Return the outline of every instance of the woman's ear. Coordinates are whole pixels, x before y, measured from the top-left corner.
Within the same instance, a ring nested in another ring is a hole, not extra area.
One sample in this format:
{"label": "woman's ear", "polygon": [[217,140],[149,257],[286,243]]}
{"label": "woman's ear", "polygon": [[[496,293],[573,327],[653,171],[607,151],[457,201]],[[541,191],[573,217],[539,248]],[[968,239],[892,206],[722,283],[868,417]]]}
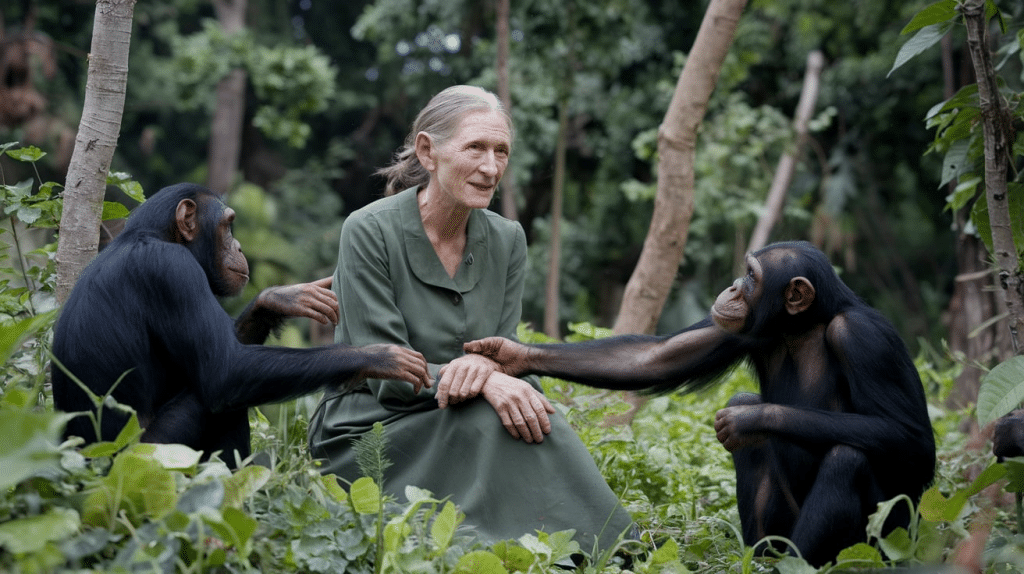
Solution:
{"label": "woman's ear", "polygon": [[426,132],[420,132],[416,135],[415,144],[415,153],[421,165],[429,172],[433,172],[436,166],[433,158],[435,147],[431,138]]}

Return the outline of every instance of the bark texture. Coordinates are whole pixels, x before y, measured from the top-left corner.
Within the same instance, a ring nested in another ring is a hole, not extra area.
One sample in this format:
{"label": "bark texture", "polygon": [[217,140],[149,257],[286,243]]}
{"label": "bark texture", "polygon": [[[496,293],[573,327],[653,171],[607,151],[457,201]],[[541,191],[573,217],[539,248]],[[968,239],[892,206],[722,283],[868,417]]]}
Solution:
{"label": "bark texture", "polygon": [[651,333],[656,326],[683,256],[694,205],[694,155],[698,128],[705,115],[708,101],[715,87],[722,63],[732,43],[740,16],[747,0],[711,0],[692,48],[679,78],[674,94],[658,135],[658,178],[654,212],[638,263],[626,287],[622,304],[614,326],[615,333]]}
{"label": "bark texture", "polygon": [[125,99],[128,69],[128,60],[135,0],[97,0],[94,27],[89,58],[87,81],[82,115],[65,184],[64,203],[56,256],[58,302],[63,303],[85,267],[97,252],[106,179],[118,139]]}

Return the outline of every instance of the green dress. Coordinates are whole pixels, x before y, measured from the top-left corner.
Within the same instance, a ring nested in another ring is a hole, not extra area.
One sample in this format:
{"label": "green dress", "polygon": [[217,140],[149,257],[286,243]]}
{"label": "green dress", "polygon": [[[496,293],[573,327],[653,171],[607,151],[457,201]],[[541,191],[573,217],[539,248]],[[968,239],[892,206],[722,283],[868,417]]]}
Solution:
{"label": "green dress", "polygon": [[[489,403],[481,397],[442,409],[437,407],[433,388],[414,394],[408,382],[388,380],[369,380],[351,393],[326,393],[309,423],[309,444],[313,458],[324,459],[323,471],[352,482],[361,476],[351,445],[378,420],[385,426],[392,466],[385,473],[385,489],[403,501],[406,484],[426,489],[439,498],[449,496],[466,515],[465,523],[484,542],[516,538],[529,532],[574,529],[583,550],[592,550],[595,535],[604,549],[631,527],[632,521],[602,477],[588,451],[560,413],[550,415],[552,430],[539,445],[512,438]],[[464,258],[454,278],[447,274],[424,231],[414,188],[373,203],[351,214],[344,223],[333,287],[339,298],[340,321],[335,340],[354,345],[393,342],[423,353],[434,377],[442,365],[462,355],[463,342],[494,335],[514,338],[520,317],[526,260],[525,235],[520,225],[485,209],[471,212]],[[524,378],[539,391],[535,378]]]}

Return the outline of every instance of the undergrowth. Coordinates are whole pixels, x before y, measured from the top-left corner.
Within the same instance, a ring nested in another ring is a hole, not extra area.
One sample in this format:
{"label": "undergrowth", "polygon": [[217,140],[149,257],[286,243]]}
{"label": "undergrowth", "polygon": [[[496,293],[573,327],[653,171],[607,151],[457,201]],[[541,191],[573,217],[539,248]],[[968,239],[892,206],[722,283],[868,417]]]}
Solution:
{"label": "undergrowth", "polygon": [[[864,570],[945,562],[959,545],[973,536],[983,541],[985,572],[1009,572],[1024,569],[1024,549],[1017,517],[1003,490],[1024,490],[1024,465],[1017,461],[995,464],[985,445],[972,447],[958,426],[974,413],[931,408],[940,451],[934,487],[914,506],[912,526],[882,538],[878,527],[891,506],[912,502],[898,499],[883,505],[869,529],[869,542],[846,550],[835,563],[816,570],[796,557],[756,557],[740,538],[731,458],[714,437],[714,413],[736,392],[756,389],[748,371],[738,368],[722,384],[699,394],[654,397],[629,426],[608,426],[604,422],[626,410],[620,395],[544,378],[543,388],[589,448],[600,470],[640,528],[641,543],[624,542],[613,548],[580,548],[570,532],[524,532],[520,538],[489,545],[477,541],[456,504],[436,494],[410,486],[398,500],[380,494],[386,475],[386,434],[381,427],[361,442],[365,477],[349,484],[322,474],[305,449],[306,423],[316,396],[252,410],[254,455],[233,472],[221,461],[200,462],[199,454],[183,446],[138,444],[138,423],[133,421],[116,441],[83,447],[77,440],[61,441],[61,431],[69,415],[54,412],[48,388],[49,345],[54,318],[52,242],[23,253],[22,235],[54,228],[61,203],[57,184],[6,183],[0,173],[0,203],[10,223],[0,233],[0,359],[0,572],[320,572],[370,574],[385,572],[507,573],[609,573],[757,572],[802,573]],[[956,368],[924,355],[917,362],[932,404],[941,405]],[[42,152],[5,144],[0,151],[19,161],[36,162]],[[608,334],[589,325],[573,325],[572,341]],[[524,328],[520,338],[535,341],[543,337]],[[130,179],[119,175],[111,183],[131,187]],[[98,397],[106,409],[117,406]]]}

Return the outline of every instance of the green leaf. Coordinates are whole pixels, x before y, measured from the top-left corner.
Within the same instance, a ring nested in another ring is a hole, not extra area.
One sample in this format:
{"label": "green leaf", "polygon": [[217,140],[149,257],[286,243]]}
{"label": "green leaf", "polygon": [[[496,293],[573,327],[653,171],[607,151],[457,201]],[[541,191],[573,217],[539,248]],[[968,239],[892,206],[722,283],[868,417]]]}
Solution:
{"label": "green leaf", "polygon": [[947,199],[949,209],[955,211],[961,209],[970,203],[970,202],[978,193],[978,187],[982,182],[981,176],[972,176],[963,179],[958,182],[953,192]]}
{"label": "green leaf", "polygon": [[57,445],[61,442],[60,435],[65,423],[74,415],[51,412],[39,412],[5,407],[0,415],[0,456],[0,491],[5,491],[23,480],[40,472],[58,468],[60,459],[60,453]]}
{"label": "green leaf", "polygon": [[113,219],[126,218],[130,211],[122,204],[118,202],[103,201],[102,221]]}
{"label": "green leaf", "polygon": [[957,0],[942,0],[924,8],[916,14],[901,32],[901,35],[905,35],[925,27],[946,22],[959,16],[958,4]]}
{"label": "green leaf", "polygon": [[890,560],[897,561],[907,560],[913,556],[913,543],[906,529],[901,527],[897,527],[887,536],[879,540],[879,544],[882,549]]}
{"label": "green leaf", "polygon": [[971,211],[971,221],[974,225],[977,231],[978,236],[983,242],[990,254],[993,250],[993,243],[992,234],[987,204],[987,194],[981,192]]}
{"label": "green leaf", "polygon": [[922,28],[908,41],[901,47],[897,55],[893,66],[888,73],[887,77],[891,75],[895,70],[903,65],[915,56],[923,52],[938,43],[946,33],[950,26],[948,22],[941,24],[934,24]]}
{"label": "green leaf", "polygon": [[0,545],[15,554],[24,554],[40,552],[47,543],[64,539],[76,533],[81,523],[79,515],[75,510],[61,507],[55,507],[40,515],[11,520],[0,524]]}
{"label": "green leaf", "polygon": [[866,543],[858,543],[843,550],[838,554],[836,560],[838,565],[863,567],[866,568],[881,568],[885,566],[883,558],[878,550],[874,547]]}
{"label": "green leaf", "polygon": [[1017,457],[1004,460],[1002,464],[1006,469],[1006,476],[1008,480],[1006,487],[1007,492],[1020,493],[1024,492],[1024,457]]}
{"label": "green leaf", "polygon": [[37,161],[48,154],[33,146],[28,146],[22,148],[6,150],[7,155],[18,161],[31,162]]}
{"label": "green leaf", "polygon": [[58,310],[54,310],[8,324],[0,324],[0,363],[6,363],[25,341],[47,326],[56,316]]}
{"label": "green leaf", "polygon": [[245,501],[266,484],[272,475],[272,471],[268,468],[261,466],[248,466],[240,469],[224,480],[226,495],[224,505],[241,509]]}
{"label": "green leaf", "polygon": [[804,559],[793,556],[783,556],[774,566],[775,570],[780,574],[815,574],[819,570],[807,563]]}
{"label": "green leaf", "polygon": [[503,566],[500,558],[491,552],[483,551],[475,551],[464,555],[459,560],[454,571],[457,574],[508,574],[508,571]]}
{"label": "green leaf", "polygon": [[322,485],[327,492],[335,501],[343,503],[348,500],[348,494],[340,485],[336,476],[332,474],[320,475],[320,480]]}
{"label": "green leaf", "polygon": [[176,482],[173,474],[152,458],[136,452],[126,451],[116,457],[108,475],[92,488],[83,504],[83,522],[90,525],[112,528],[118,524],[115,519],[122,510],[133,525],[139,525],[150,519],[159,519],[174,510],[178,501]]}
{"label": "green leaf", "polygon": [[455,506],[452,502],[448,501],[444,505],[441,511],[435,518],[431,528],[431,535],[438,549],[445,549],[449,546],[459,521],[458,518],[458,512]]}
{"label": "green leaf", "polygon": [[985,375],[981,382],[979,390],[976,411],[979,424],[982,427],[1008,413],[1018,407],[1024,399],[1024,356],[1018,355],[998,365]]}
{"label": "green leaf", "polygon": [[947,498],[940,493],[937,486],[933,486],[923,494],[919,503],[919,510],[922,517],[933,522],[951,522],[956,520],[961,514],[968,499],[999,480],[1006,474],[1006,469],[1003,464],[993,463],[980,474],[968,487],[957,491]]}
{"label": "green leaf", "polygon": [[[202,453],[182,444],[139,443],[133,446],[129,451],[145,455],[159,463],[164,469],[173,470],[188,471],[194,469],[198,464]],[[121,435],[117,438],[120,442]]]}
{"label": "green leaf", "polygon": [[381,495],[380,490],[375,482],[370,477],[361,477],[351,484],[350,491],[350,498],[354,509],[357,513],[364,514],[377,514],[381,507]]}
{"label": "green leaf", "polygon": [[536,561],[535,555],[528,550],[510,541],[500,541],[492,546],[493,553],[499,557],[502,563],[507,570],[511,572],[528,572],[530,568]]}

